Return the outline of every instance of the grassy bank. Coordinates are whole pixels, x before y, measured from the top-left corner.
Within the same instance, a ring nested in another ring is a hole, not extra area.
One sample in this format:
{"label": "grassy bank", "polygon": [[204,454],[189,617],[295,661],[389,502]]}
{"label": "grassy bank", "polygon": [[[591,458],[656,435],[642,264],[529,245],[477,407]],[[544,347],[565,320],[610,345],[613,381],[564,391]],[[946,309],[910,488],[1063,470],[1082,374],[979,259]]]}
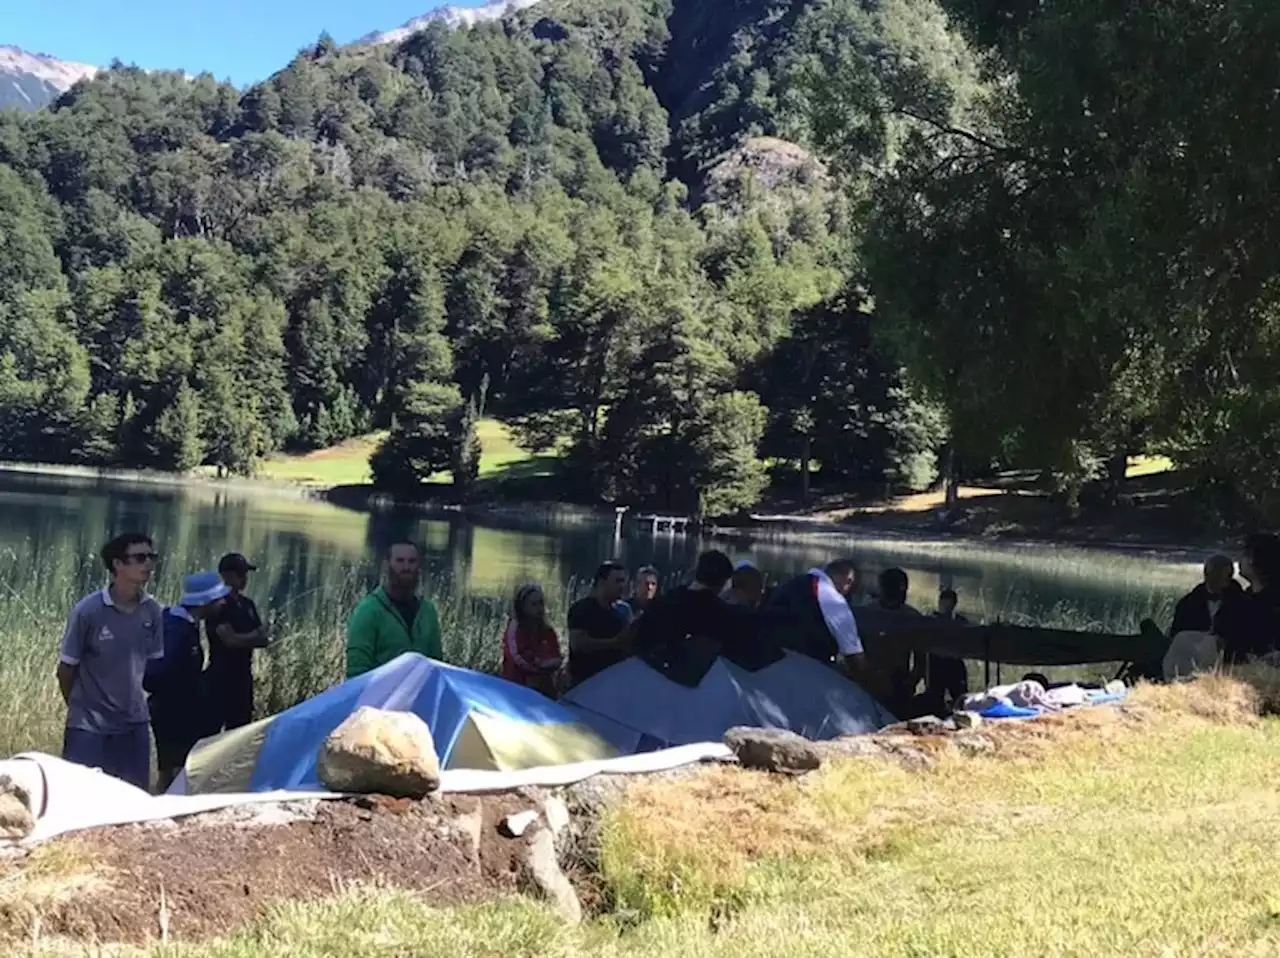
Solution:
{"label": "grassy bank", "polygon": [[[368,460],[386,434],[373,433],[332,447],[297,456],[278,455],[261,462],[258,472],[259,478],[270,481],[291,483],[319,489],[366,485],[373,481]],[[482,419],[477,424],[477,433],[481,446],[480,474],[482,479],[498,480],[524,475],[541,467],[552,468],[558,457],[534,455],[519,445],[509,427],[496,419]],[[451,480],[447,472],[430,478],[434,482],[444,483]]]}
{"label": "grassy bank", "polygon": [[[940,748],[922,771],[880,757],[835,762],[798,781],[729,769],[709,770],[690,780],[639,782],[604,824],[600,875],[603,911],[580,927],[562,926],[538,905],[515,900],[457,909],[430,909],[398,891],[344,888],[333,901],[279,904],[256,925],[226,942],[168,946],[137,952],[156,958],[280,958],[297,955],[385,958],[394,955],[521,958],[704,956],[708,958],[826,958],[830,955],[1033,958],[1089,954],[1139,956],[1271,955],[1280,947],[1275,891],[1280,865],[1271,848],[1280,829],[1280,771],[1272,759],[1280,743],[1280,721],[1258,718],[1259,703],[1250,686],[1213,677],[1190,685],[1139,690],[1125,710],[1099,709],[985,732],[993,747],[976,758]],[[43,864],[47,885],[70,887],[77,873],[74,858],[53,848]]]}
{"label": "grassy bank", "polygon": [[[99,579],[92,560],[55,549],[32,560],[13,553],[0,553],[0,756],[31,749],[59,753],[65,712],[53,678],[57,646],[68,612],[81,595],[82,583]],[[335,565],[306,590],[275,606],[260,598],[261,610],[279,641],[255,656],[259,714],[275,714],[328,688],[343,678],[346,619],[369,585],[364,567]],[[473,593],[446,576],[426,576],[421,589],[436,602],[441,619],[446,660],[477,670],[496,671],[500,659],[500,637],[508,613],[507,599]],[[1035,607],[1032,596],[1013,589],[963,610],[976,621],[993,620],[1088,631],[1132,632],[1144,616],[1166,622],[1172,606],[1163,592],[1133,588],[1127,598],[1099,612],[1088,613],[1065,602],[1047,609]],[[563,637],[564,614],[574,598],[588,589],[587,582],[571,579],[560,588],[548,581],[553,622]],[[1079,669],[1050,670],[1052,678],[1110,678],[1114,664]],[[971,685],[976,689],[984,679],[980,663],[970,663]],[[673,569],[664,581],[668,588],[686,579],[685,573]],[[1022,672],[1009,667],[999,675],[1007,682]]]}

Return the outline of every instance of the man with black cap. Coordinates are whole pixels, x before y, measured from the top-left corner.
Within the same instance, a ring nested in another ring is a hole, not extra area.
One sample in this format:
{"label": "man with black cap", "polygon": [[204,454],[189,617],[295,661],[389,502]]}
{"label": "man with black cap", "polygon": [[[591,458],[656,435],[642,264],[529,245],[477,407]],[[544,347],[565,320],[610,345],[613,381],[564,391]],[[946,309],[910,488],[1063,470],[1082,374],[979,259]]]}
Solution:
{"label": "man with black cap", "polygon": [[265,647],[270,641],[254,602],[244,594],[248,581],[248,574],[258,569],[239,553],[229,553],[220,560],[217,570],[230,592],[221,608],[205,622],[210,653],[209,669],[215,708],[220,710],[222,718],[221,729],[230,730],[249,724],[253,716],[253,691],[252,658],[254,649]]}

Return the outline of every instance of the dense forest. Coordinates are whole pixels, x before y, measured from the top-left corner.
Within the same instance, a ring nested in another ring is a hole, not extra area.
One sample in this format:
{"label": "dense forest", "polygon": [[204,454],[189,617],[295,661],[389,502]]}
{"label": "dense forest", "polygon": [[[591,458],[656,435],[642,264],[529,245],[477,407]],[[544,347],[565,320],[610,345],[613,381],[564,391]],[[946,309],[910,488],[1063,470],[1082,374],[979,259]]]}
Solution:
{"label": "dense forest", "polygon": [[944,472],[1041,469],[1070,503],[1136,452],[1165,452],[1223,500],[1259,513],[1280,513],[1280,322],[1274,309],[1280,253],[1266,202],[1274,179],[1280,11],[1261,1],[1156,0],[1130,9],[1089,0],[547,0],[506,20],[456,32],[437,24],[398,47],[338,47],[325,36],[269,80],[244,91],[214,81],[114,66],[37,114],[0,113],[0,458],[184,470],[206,465],[241,474],[275,451],[315,449],[378,429],[388,434],[372,461],[378,485],[403,494],[445,469],[465,497],[479,468],[475,421],[491,415],[513,424],[529,449],[564,448],[572,463],[561,494],[727,515],[756,503],[772,478],[815,474],[825,486],[928,487]]}

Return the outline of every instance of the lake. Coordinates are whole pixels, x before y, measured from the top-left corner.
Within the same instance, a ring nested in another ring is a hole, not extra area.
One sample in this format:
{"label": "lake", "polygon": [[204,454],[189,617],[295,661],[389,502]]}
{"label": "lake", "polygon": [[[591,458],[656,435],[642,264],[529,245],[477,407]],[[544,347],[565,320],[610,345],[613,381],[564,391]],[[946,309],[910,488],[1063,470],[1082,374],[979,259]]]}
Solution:
{"label": "lake", "polygon": [[376,550],[393,538],[408,537],[423,543],[425,568],[433,584],[452,593],[503,600],[523,581],[543,582],[553,603],[585,587],[598,562],[615,557],[632,568],[650,563],[673,581],[691,567],[699,550],[715,546],[735,559],[750,559],[776,580],[837,556],[853,555],[869,574],[895,564],[911,574],[911,601],[923,610],[932,610],[939,588],[950,586],[960,593],[962,611],[976,618],[1102,628],[1132,628],[1138,616],[1160,612],[1195,582],[1199,572],[1185,554],[1170,558],[1041,545],[1016,547],[957,542],[910,542],[852,536],[780,539],[776,537],[671,535],[627,528],[615,539],[612,519],[473,522],[461,517],[425,518],[409,513],[362,513],[290,493],[258,493],[206,485],[183,486],[0,472],[0,589],[13,590],[35,578],[81,593],[101,583],[95,553],[110,535],[135,528],[152,534],[162,555],[154,591],[164,600],[176,597],[184,574],[212,566],[224,551],[242,551],[261,568],[252,587],[262,604],[276,610],[309,605],[336,581],[376,578]]}
{"label": "lake", "polygon": [[931,611],[940,587],[950,586],[960,593],[961,611],[975,619],[1112,631],[1133,631],[1145,615],[1167,624],[1175,600],[1199,578],[1194,557],[1124,554],[1040,545],[1023,547],[834,536],[798,540],[773,536],[683,537],[627,529],[615,540],[612,515],[584,519],[581,511],[531,508],[502,521],[473,522],[461,517],[426,518],[410,513],[368,513],[334,506],[293,491],[199,484],[180,485],[0,472],[0,753],[25,748],[59,749],[63,711],[52,677],[56,645],[70,605],[105,579],[96,554],[105,540],[123,531],[142,530],[152,535],[162,556],[153,590],[163,602],[177,599],[184,574],[212,567],[224,552],[241,551],[260,567],[249,588],[280,641],[257,659],[259,713],[277,712],[328,687],[342,677],[345,616],[378,576],[377,550],[391,540],[409,536],[425,547],[425,589],[439,604],[447,659],[476,668],[495,668],[509,598],[518,583],[543,582],[558,622],[572,597],[586,590],[596,564],[616,557],[632,568],[651,563],[673,584],[692,568],[697,552],[711,545],[754,562],[775,580],[844,554],[858,559],[869,582],[875,572],[895,564],[910,573],[912,604]]}

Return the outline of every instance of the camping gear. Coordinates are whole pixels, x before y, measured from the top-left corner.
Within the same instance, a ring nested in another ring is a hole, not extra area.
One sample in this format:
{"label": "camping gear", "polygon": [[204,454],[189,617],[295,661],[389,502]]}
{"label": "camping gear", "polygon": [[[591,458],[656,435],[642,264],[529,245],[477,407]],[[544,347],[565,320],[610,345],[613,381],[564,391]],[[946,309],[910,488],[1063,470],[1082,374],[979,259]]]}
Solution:
{"label": "camping gear", "polygon": [[316,757],[327,736],[361,706],[413,712],[424,719],[431,731],[442,768],[508,771],[614,758],[619,752],[577,718],[574,713],[530,689],[488,675],[441,663],[414,653],[405,653],[383,666],[345,682],[278,715],[199,743],[187,760],[184,786],[188,794],[235,791],[250,792],[278,789],[321,789],[316,770]]}
{"label": "camping gear", "polygon": [[788,652],[776,662],[756,671],[747,671],[723,656],[715,659],[696,686],[690,687],[671,680],[638,658],[629,659],[610,668],[569,691],[561,701],[621,752],[639,752],[668,746],[720,740],[731,727],[748,726],[790,730],[811,739],[828,739],[840,736],[873,732],[896,721],[870,694],[832,668],[798,653]]}

